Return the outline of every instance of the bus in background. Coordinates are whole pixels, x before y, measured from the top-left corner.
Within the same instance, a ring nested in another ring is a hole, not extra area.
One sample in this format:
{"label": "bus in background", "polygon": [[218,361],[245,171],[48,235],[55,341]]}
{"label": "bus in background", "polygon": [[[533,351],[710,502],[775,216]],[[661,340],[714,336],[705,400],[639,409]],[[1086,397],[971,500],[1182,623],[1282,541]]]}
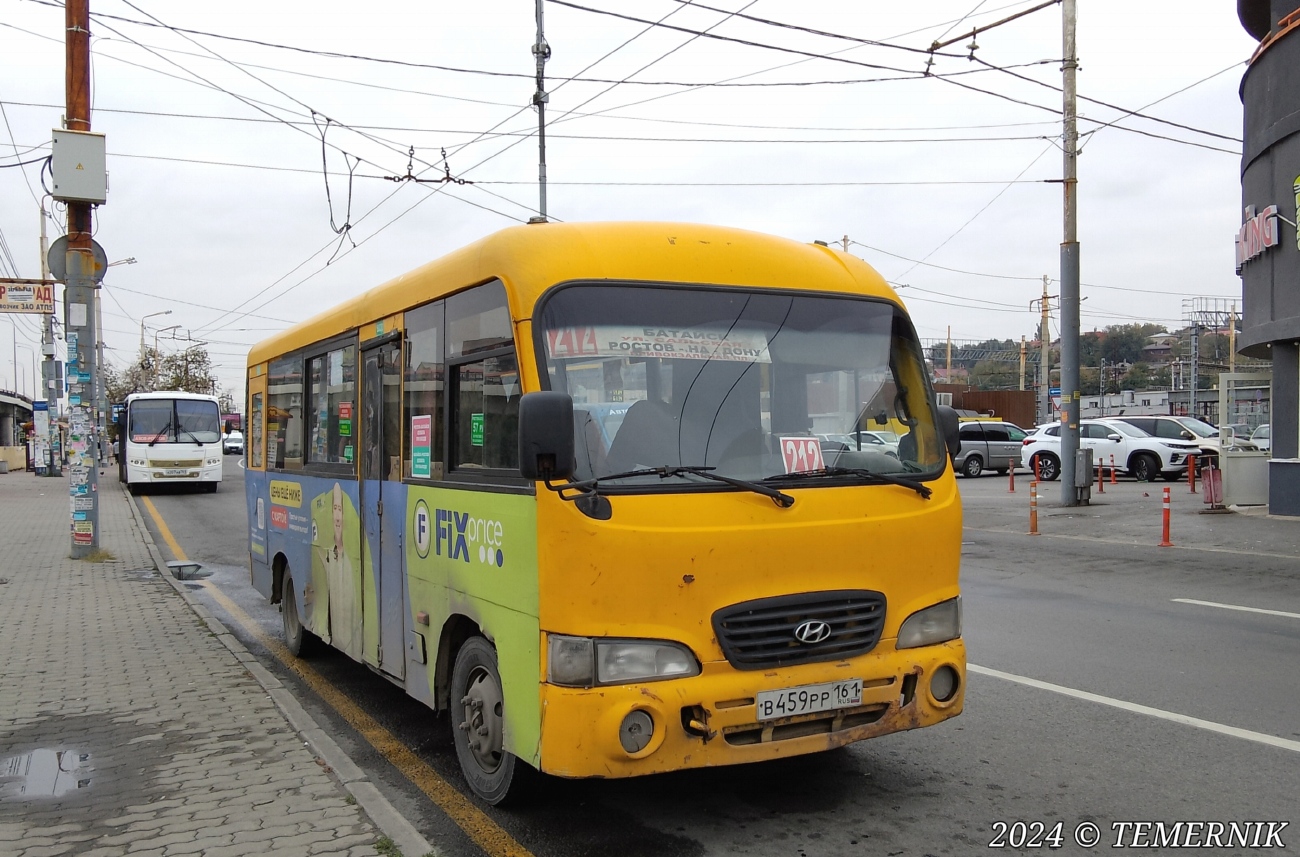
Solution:
{"label": "bus in background", "polygon": [[222,436],[218,400],[212,396],[181,391],[159,391],[131,394],[121,406],[118,415],[118,459],[119,481],[126,484],[132,494],[137,494],[145,486],[157,484],[195,485],[209,492],[216,492],[222,478]]}
{"label": "bus in background", "polygon": [[[446,717],[469,789],[493,805],[514,796],[535,770],[559,776],[613,778],[776,759],[939,723],[962,711],[966,670],[958,581],[962,509],[948,455],[957,442],[957,415],[936,405],[921,347],[904,307],[882,278],[862,261],[835,249],[719,227],[658,223],[532,224],[504,230],[351,299],[251,348],[248,360],[246,483],[251,583],[281,609],[287,647],[301,657],[325,642],[364,664]],[[815,431],[850,432],[903,428],[895,456],[860,447],[823,456]]]}

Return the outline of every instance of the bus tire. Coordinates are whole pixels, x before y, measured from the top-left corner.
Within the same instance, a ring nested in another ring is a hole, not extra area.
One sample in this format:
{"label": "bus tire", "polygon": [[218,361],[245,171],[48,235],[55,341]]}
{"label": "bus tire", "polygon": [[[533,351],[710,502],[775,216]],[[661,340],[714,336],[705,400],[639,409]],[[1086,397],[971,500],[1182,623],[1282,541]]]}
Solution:
{"label": "bus tire", "polygon": [[127,487],[129,492],[133,496],[137,496],[141,494],[142,490],[142,485],[139,483],[128,483]]}
{"label": "bus tire", "polygon": [[466,640],[457,653],[452,674],[450,723],[457,756],[464,776],[472,791],[489,804],[497,805],[518,799],[531,768],[504,749],[504,698],[495,649],[484,637],[474,636]]}
{"label": "bus tire", "polygon": [[216,482],[211,482],[207,483],[203,483],[203,490],[209,493],[216,493],[218,489],[220,483]]}
{"label": "bus tire", "polygon": [[287,568],[284,575],[281,608],[285,645],[291,654],[299,658],[308,658],[314,653],[318,639],[302,625],[298,612],[293,580]]}

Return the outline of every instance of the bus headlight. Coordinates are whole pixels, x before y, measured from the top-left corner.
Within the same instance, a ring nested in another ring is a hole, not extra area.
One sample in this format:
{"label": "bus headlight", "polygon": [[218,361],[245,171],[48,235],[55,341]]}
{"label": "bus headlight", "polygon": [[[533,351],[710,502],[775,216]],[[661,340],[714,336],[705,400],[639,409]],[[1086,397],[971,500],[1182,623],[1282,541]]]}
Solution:
{"label": "bus headlight", "polygon": [[578,686],[609,685],[694,676],[700,673],[698,661],[685,646],[667,641],[589,638],[549,635],[548,640],[548,681],[557,685]]}
{"label": "bus headlight", "polygon": [[902,649],[920,647],[944,642],[961,637],[961,598],[957,597],[921,610],[914,613],[905,620],[900,628],[895,648]]}
{"label": "bus headlight", "polygon": [[210,466],[217,465],[221,463],[221,458],[210,458],[206,460],[206,465]]}

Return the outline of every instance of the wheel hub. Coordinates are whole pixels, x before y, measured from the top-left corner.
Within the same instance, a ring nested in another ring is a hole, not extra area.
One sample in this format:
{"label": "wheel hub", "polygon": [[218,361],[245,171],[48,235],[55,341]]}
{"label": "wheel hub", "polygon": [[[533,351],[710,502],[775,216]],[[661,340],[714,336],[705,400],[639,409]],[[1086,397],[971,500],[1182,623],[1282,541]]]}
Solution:
{"label": "wheel hub", "polygon": [[461,700],[464,710],[464,719],[458,728],[466,734],[469,749],[481,768],[488,773],[494,772],[501,764],[503,741],[503,696],[500,688],[487,671],[480,668],[475,670],[471,676],[466,694]]}

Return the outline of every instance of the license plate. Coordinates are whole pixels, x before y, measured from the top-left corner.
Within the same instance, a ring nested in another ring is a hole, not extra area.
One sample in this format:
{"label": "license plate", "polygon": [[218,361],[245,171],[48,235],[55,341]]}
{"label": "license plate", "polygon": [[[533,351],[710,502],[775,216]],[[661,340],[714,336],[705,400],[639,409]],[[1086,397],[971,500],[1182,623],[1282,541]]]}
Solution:
{"label": "license plate", "polygon": [[756,699],[757,719],[769,720],[860,705],[862,696],[862,679],[852,679],[835,682],[802,686],[776,691],[766,691],[758,693]]}
{"label": "license plate", "polygon": [[163,477],[184,477],[189,475],[189,471],[184,469],[167,469],[162,472]]}

